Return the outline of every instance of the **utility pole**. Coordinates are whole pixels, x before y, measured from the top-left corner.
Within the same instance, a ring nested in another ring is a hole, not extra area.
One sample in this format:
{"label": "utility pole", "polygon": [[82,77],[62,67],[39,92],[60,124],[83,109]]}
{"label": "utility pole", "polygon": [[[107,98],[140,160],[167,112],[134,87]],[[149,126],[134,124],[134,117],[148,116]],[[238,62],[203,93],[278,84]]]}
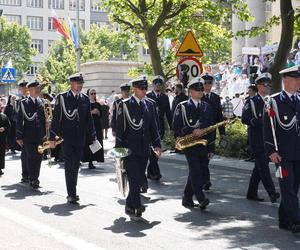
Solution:
{"label": "utility pole", "polygon": [[80,8],[79,3],[80,5],[80,0],[77,0],[76,5],[76,26],[78,38],[78,48],[76,48],[76,71],[79,72],[80,72],[80,29],[79,24],[80,24],[79,20]]}

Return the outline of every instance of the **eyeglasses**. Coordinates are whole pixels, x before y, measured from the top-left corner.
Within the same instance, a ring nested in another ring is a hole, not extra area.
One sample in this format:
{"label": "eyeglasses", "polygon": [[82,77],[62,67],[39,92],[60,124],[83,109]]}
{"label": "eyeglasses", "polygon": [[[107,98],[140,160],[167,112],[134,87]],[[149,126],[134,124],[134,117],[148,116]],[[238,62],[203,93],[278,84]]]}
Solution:
{"label": "eyeglasses", "polygon": [[92,93],[89,94],[91,95],[96,95],[96,93],[94,92]]}

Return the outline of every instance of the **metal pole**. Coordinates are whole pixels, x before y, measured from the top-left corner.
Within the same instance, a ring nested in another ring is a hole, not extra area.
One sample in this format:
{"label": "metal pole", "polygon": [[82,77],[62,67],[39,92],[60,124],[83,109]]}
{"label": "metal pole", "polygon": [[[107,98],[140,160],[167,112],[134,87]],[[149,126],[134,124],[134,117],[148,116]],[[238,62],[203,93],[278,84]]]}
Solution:
{"label": "metal pole", "polygon": [[79,3],[80,5],[80,0],[77,0],[76,5],[76,26],[78,37],[78,41],[79,47],[77,48],[76,49],[76,71],[79,72],[80,72],[80,30],[79,23],[80,23],[79,20],[80,8]]}

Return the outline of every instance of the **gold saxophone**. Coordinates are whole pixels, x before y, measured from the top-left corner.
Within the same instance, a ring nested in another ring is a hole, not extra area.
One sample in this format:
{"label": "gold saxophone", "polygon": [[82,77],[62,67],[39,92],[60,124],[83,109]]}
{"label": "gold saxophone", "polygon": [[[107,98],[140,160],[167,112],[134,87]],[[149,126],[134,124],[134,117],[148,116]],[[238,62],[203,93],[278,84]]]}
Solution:
{"label": "gold saxophone", "polygon": [[181,137],[177,137],[175,145],[175,148],[179,150],[183,150],[183,149],[197,145],[202,145],[207,146],[208,142],[206,139],[201,139],[201,137],[213,131],[219,127],[224,125],[228,125],[234,123],[237,119],[236,117],[235,119],[231,119],[225,120],[216,124],[203,129],[200,129],[204,132],[200,135],[202,136],[196,136],[192,134],[189,134]]}

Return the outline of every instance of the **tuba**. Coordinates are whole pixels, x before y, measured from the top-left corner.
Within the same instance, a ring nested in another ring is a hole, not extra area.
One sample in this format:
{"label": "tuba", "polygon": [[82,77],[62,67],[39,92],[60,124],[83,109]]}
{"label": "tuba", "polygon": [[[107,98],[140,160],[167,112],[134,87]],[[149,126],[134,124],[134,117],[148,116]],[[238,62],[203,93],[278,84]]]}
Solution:
{"label": "tuba", "polygon": [[125,168],[124,169],[123,159],[129,155],[131,154],[131,150],[127,148],[114,148],[110,150],[107,153],[108,156],[115,159],[116,162],[115,167],[116,175],[116,179],[118,184],[118,188],[121,193],[124,197],[126,197],[129,191],[128,180]]}
{"label": "tuba", "polygon": [[179,150],[183,150],[183,149],[191,147],[196,145],[200,145],[207,146],[208,142],[207,140],[203,139],[200,138],[205,135],[206,135],[221,126],[226,125],[233,124],[237,119],[236,117],[235,119],[231,119],[225,120],[216,124],[203,129],[202,130],[203,132],[201,136],[199,137],[192,134],[189,134],[181,137],[177,137],[175,145],[175,148]]}

